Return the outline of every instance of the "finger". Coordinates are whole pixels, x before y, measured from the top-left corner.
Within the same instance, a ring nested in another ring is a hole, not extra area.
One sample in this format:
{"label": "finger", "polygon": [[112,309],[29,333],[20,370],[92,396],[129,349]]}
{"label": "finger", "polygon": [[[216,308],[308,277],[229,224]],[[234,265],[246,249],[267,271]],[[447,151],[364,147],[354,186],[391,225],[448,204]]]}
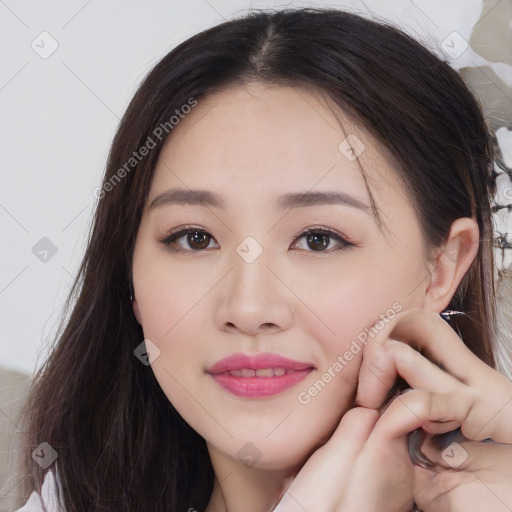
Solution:
{"label": "finger", "polygon": [[[438,462],[440,457],[452,468],[464,455],[463,443],[469,443],[473,450],[482,449],[488,450],[491,445],[498,445],[497,440],[499,436],[493,430],[484,439],[481,434],[469,439],[467,432],[476,432],[480,419],[476,413],[472,416],[467,413],[475,409],[469,398],[464,399],[452,393],[442,394],[421,390],[411,390],[395,398],[384,412],[376,424],[371,436],[391,440],[404,436],[416,429],[420,428],[431,434],[443,434],[447,432],[452,432],[448,435],[429,439],[427,446],[429,453],[419,446],[419,451],[429,460],[434,463]],[[437,455],[433,460],[429,455],[432,449],[437,449]],[[499,447],[512,444],[509,438]],[[477,443],[483,439],[487,440],[483,443]]]}
{"label": "finger", "polygon": [[274,512],[289,512],[297,510],[314,510],[320,512],[332,511],[339,500],[343,490],[343,482],[347,481],[352,466],[356,458],[363,448],[378,418],[378,413],[372,410],[356,407],[346,412],[328,442],[314,452],[306,462],[285,492]]}
{"label": "finger", "polygon": [[428,389],[440,393],[457,392],[462,393],[466,391],[461,383],[424,357],[410,346],[395,340],[387,340],[387,343],[379,343],[368,346],[364,353],[359,373],[356,404],[370,408],[378,408],[384,403],[398,376],[403,377],[412,388]]}
{"label": "finger", "polygon": [[430,360],[440,365],[449,373],[464,383],[470,383],[478,372],[474,372],[475,366],[482,368],[490,368],[482,361],[465,345],[463,341],[447,322],[437,313],[422,309],[418,309],[400,319],[390,333],[393,338],[407,343],[424,351]]}
{"label": "finger", "polygon": [[443,468],[472,471],[481,471],[487,469],[497,471],[500,460],[507,460],[509,465],[512,464],[512,445],[498,443],[492,440],[476,441],[468,440],[458,429],[446,435],[427,437],[422,445],[421,449],[425,456],[432,462]]}
{"label": "finger", "polygon": [[371,436],[375,436],[389,441],[403,437],[417,428],[421,428],[430,434],[438,434],[448,432],[459,427],[465,419],[468,411],[471,407],[471,403],[452,393],[437,393],[423,390],[413,389],[395,398],[381,416],[373,429]]}
{"label": "finger", "polygon": [[430,359],[441,365],[443,369],[466,386],[466,392],[473,393],[473,408],[469,411],[468,418],[463,424],[462,431],[468,439],[479,440],[490,438],[501,443],[512,443],[512,382],[482,361],[471,352],[449,325],[437,314],[422,309],[411,310],[409,315],[397,315],[395,324],[389,331],[393,338],[423,349],[429,354]]}
{"label": "finger", "polygon": [[359,373],[356,403],[364,407],[379,408],[386,399],[389,391],[398,376],[404,378],[411,387],[431,391],[441,396],[452,395],[457,398],[450,399],[459,409],[466,406],[465,415],[459,412],[456,417],[462,419],[462,433],[469,439],[478,441],[489,438],[502,443],[512,443],[512,384],[503,376],[494,370],[488,373],[486,382],[476,387],[468,387],[426,359],[408,345],[394,340],[389,340],[384,344],[377,344],[369,347],[364,354]]}
{"label": "finger", "polygon": [[[442,319],[438,313],[421,308],[414,308],[400,313],[386,322],[382,321],[377,321],[370,332],[378,331],[374,338],[369,342],[363,350],[374,344],[384,343],[390,338],[406,343],[414,348],[422,350],[434,364],[439,364],[448,372],[462,382],[469,381],[475,365],[483,365],[488,368],[485,364],[472,353],[446,321]],[[379,322],[384,325],[382,329],[376,329]]]}
{"label": "finger", "polygon": [[501,512],[510,512],[512,508],[512,500],[510,496],[510,484],[499,479],[484,479],[475,473],[471,472],[452,470],[440,470],[434,473],[419,475],[416,467],[414,473],[415,477],[414,492],[415,503],[422,512],[431,512],[459,510],[466,512],[480,512],[484,511]]}
{"label": "finger", "polygon": [[410,510],[413,502],[413,467],[409,458],[407,443],[404,438],[390,441],[379,439],[370,434],[364,446],[355,463],[351,465],[348,484],[344,486],[342,496],[337,508],[335,512],[379,510],[381,512],[394,512]]}
{"label": "finger", "polygon": [[[462,426],[462,432],[466,438],[473,440],[480,441],[489,438],[497,442],[511,444],[512,440],[512,390],[507,397],[506,389],[501,393],[492,390],[481,394],[480,402],[478,407],[473,406],[469,412],[466,420]],[[512,387],[509,383],[508,388]]]}
{"label": "finger", "polygon": [[[484,396],[467,393],[463,395],[453,395],[451,402],[462,408],[466,408],[465,417],[460,424],[460,431],[457,438],[452,440],[461,441],[484,441],[508,444],[512,444],[512,399],[507,401],[505,405],[497,408],[492,396]],[[457,433],[452,433],[450,437],[454,437]],[[436,440],[441,443],[441,437]],[[456,417],[463,417],[459,413]],[[441,402],[437,402],[439,407]]]}
{"label": "finger", "polygon": [[444,449],[438,449],[438,442],[432,442],[434,438],[425,442],[422,449],[436,465],[430,470],[414,467],[414,490],[415,500],[419,507],[426,512],[441,510],[451,510],[454,503],[459,503],[460,510],[486,510],[499,511],[512,510],[512,499],[510,491],[510,470],[512,462],[512,446],[491,442],[479,442],[464,440],[460,442],[453,440],[464,436],[460,434],[446,436],[448,440]]}

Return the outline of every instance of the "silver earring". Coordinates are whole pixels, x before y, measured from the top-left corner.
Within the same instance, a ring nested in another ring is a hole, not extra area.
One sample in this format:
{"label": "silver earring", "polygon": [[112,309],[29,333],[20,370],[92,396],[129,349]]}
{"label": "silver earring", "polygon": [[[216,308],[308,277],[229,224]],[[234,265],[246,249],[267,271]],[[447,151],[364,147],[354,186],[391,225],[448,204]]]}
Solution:
{"label": "silver earring", "polygon": [[447,321],[448,322],[450,322],[452,316],[459,316],[466,315],[466,313],[464,312],[447,309],[442,312],[439,313],[443,319]]}

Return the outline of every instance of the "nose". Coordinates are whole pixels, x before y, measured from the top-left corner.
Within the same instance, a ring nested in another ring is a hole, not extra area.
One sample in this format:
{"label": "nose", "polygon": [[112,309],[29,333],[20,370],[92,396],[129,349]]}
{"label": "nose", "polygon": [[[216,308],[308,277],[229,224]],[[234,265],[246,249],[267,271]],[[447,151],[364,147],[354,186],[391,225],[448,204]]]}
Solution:
{"label": "nose", "polygon": [[246,260],[235,251],[229,262],[231,270],[223,280],[222,291],[219,295],[219,303],[217,308],[215,321],[220,330],[230,332],[238,332],[250,335],[265,334],[273,333],[288,329],[292,325],[294,314],[294,295],[286,285],[285,271],[280,271],[275,262],[271,262],[265,250],[254,261]]}

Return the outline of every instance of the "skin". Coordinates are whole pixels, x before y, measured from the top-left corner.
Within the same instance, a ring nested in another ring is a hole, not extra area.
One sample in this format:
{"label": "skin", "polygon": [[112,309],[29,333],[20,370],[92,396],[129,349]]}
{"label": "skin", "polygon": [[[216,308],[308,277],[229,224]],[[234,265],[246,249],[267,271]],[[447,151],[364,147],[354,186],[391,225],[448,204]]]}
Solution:
{"label": "skin", "polygon": [[[414,308],[398,314],[366,347],[360,371],[356,405],[346,413],[329,441],[312,455],[291,484],[274,512],[309,510],[329,512],[402,512],[411,510],[414,500],[421,511],[428,512],[446,511],[455,512],[510,511],[512,504],[512,427],[512,383],[478,359],[464,344],[452,328],[437,315],[422,308]],[[407,448],[407,434],[420,427],[428,436],[420,450],[431,460],[431,467],[412,466]],[[377,407],[383,404],[389,385],[399,374],[412,387],[393,400],[382,411]],[[423,349],[434,360],[440,362],[444,370],[421,355],[416,349]],[[448,433],[448,438],[432,435]]]}
{"label": "skin", "polygon": [[[359,351],[307,405],[298,400],[297,394],[309,388],[349,349],[354,339],[397,302],[404,312],[420,308],[433,314],[445,309],[478,249],[478,226],[472,218],[455,220],[447,245],[437,252],[433,263],[424,257],[422,233],[413,206],[399,182],[386,151],[359,126],[342,116],[344,130],[323,98],[302,88],[251,84],[230,87],[205,97],[174,129],[160,154],[138,232],[133,259],[134,312],[145,334],[161,351],[150,365],[161,387],[183,418],[206,440],[216,478],[207,512],[271,510],[302,469],[304,491],[313,483],[306,469],[313,453],[333,442],[335,431],[347,450],[346,438],[361,448],[377,421],[375,410],[380,404],[366,404],[367,413],[343,415],[353,407],[363,352]],[[269,398],[238,398],[219,386],[205,370],[217,361],[235,352],[249,353],[273,352],[316,367],[301,384]],[[318,205],[277,210],[277,197],[288,192],[340,191],[371,205],[357,160],[364,169],[382,219],[389,231],[380,232],[374,215],[347,205]],[[225,199],[226,209],[199,205],[165,204],[149,209],[153,199],[170,188],[210,190]],[[173,244],[183,252],[173,252],[161,242],[172,229],[191,225],[212,235],[202,244],[189,245],[190,237],[182,236]],[[301,232],[327,226],[357,245],[349,248],[331,238],[323,252]],[[365,151],[353,162],[338,147],[350,132],[365,144]],[[248,236],[252,236],[264,251],[250,264],[235,249]],[[412,472],[404,448],[404,432],[400,432],[399,454],[404,472]],[[238,454],[241,449],[252,453],[258,461],[247,466]],[[376,462],[361,456],[361,472]],[[390,382],[397,376],[396,364],[386,370]],[[338,467],[339,478],[347,474]]]}

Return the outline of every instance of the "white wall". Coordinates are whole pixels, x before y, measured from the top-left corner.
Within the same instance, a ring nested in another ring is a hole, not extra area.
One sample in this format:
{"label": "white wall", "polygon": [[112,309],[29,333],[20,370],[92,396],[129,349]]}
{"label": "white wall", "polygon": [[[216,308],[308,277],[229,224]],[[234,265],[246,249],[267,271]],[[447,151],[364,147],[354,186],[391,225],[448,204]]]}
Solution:
{"label": "white wall", "polygon": [[[7,0],[0,3],[0,32],[2,52],[0,75],[1,141],[0,223],[2,236],[0,283],[1,338],[0,345],[0,364],[32,374],[45,355],[45,345],[55,330],[62,306],[81,258],[95,200],[92,190],[100,184],[108,149],[119,119],[140,80],[156,61],[178,43],[195,33],[250,8],[289,6],[292,2],[252,2],[240,0],[142,1],[23,1]],[[455,30],[467,39],[482,10],[482,0],[429,0],[355,1],[293,3],[293,5],[349,6],[365,14],[367,5],[374,14],[394,20],[422,39],[438,43]],[[45,236],[58,248],[56,254],[43,263],[32,251],[32,247]],[[457,65],[472,57],[467,51]],[[56,51],[47,57],[53,45],[58,44]],[[51,36],[39,36],[45,30]]]}

